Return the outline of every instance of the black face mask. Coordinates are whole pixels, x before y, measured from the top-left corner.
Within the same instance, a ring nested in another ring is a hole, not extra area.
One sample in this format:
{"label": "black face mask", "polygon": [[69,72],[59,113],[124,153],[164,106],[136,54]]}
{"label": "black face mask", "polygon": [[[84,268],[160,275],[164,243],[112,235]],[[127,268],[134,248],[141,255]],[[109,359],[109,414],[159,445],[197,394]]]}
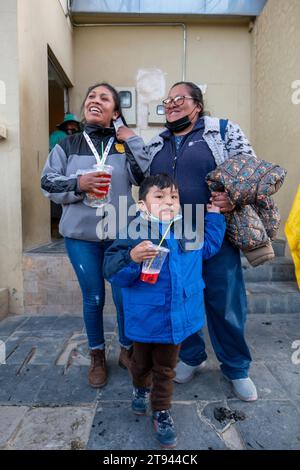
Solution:
{"label": "black face mask", "polygon": [[68,129],[65,131],[68,135],[72,135],[78,132],[79,132],[79,128],[78,130],[73,128],[74,129]]}
{"label": "black face mask", "polygon": [[185,116],[177,120],[172,122],[166,121],[165,127],[172,132],[179,132],[186,129],[187,128],[191,125],[191,122],[188,115]]}
{"label": "black face mask", "polygon": [[172,132],[179,132],[189,127],[192,123],[190,119],[190,116],[193,115],[194,112],[197,107],[197,104],[192,111],[191,112],[191,113],[177,120],[172,122],[166,121],[165,127]]}

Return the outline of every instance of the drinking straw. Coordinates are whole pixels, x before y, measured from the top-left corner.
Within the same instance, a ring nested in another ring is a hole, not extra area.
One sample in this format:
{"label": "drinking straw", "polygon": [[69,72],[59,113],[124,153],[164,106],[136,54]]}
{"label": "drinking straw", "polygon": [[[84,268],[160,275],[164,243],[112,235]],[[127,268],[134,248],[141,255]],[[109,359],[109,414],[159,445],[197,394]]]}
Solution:
{"label": "drinking straw", "polygon": [[104,150],[103,141],[102,139],[101,146],[101,162],[100,163],[104,162],[103,161],[104,155]]}
{"label": "drinking straw", "polygon": [[[168,226],[158,246],[159,248],[162,244],[162,243],[164,240],[167,234],[170,229],[171,225],[172,225],[173,221],[171,221]],[[148,272],[156,256],[154,256],[151,260],[149,265],[146,270]]]}

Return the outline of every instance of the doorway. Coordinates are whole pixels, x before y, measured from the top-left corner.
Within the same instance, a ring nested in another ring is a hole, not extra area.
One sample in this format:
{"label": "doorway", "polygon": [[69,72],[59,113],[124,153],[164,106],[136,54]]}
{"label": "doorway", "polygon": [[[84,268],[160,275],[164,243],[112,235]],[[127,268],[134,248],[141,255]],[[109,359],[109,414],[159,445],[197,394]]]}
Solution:
{"label": "doorway", "polygon": [[[51,145],[53,144],[53,140],[58,140],[53,133],[54,132],[58,133],[57,125],[63,122],[65,114],[69,112],[69,88],[72,86],[50,48],[48,46],[48,97],[49,119],[49,139],[52,133]],[[51,201],[51,237],[52,241],[62,238],[58,231],[59,223],[61,217],[62,211],[61,205],[55,203]],[[49,151],[51,150],[50,139],[49,141]],[[63,137],[63,135],[58,135],[58,137]]]}

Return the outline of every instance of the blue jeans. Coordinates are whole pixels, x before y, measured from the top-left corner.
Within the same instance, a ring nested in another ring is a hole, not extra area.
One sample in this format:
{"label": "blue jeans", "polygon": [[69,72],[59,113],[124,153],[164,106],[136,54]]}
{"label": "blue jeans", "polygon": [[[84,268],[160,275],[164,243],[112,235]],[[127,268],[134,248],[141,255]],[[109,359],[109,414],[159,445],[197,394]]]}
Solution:
{"label": "blue jeans", "polygon": [[[89,344],[89,348],[104,348],[105,345],[103,323],[103,309],[105,301],[105,288],[104,279],[102,271],[103,267],[104,252],[110,245],[112,241],[105,241],[93,242],[69,238],[65,238],[65,244],[68,255],[75,271],[81,288],[83,299],[83,316]],[[124,335],[124,315],[122,301],[122,293],[120,288],[112,285],[112,293],[117,313],[117,317],[119,333],[119,341],[122,346],[129,346],[133,343]]]}
{"label": "blue jeans", "polygon": [[[239,251],[225,239],[221,249],[218,254],[203,263],[203,277],[206,284],[205,293],[205,304],[208,329],[212,345],[218,360],[221,364],[221,371],[231,380],[247,377],[251,360],[251,356],[244,335],[244,329],[247,311],[247,302]],[[180,359],[187,364],[193,366],[197,365],[204,361],[207,357],[202,333],[200,332],[192,335],[181,343]]]}

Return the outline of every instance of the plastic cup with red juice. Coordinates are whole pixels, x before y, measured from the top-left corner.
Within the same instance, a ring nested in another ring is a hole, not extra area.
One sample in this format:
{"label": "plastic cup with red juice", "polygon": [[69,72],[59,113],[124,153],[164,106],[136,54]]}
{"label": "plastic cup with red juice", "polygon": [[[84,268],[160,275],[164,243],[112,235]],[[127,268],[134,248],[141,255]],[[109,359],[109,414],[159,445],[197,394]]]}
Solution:
{"label": "plastic cup with red juice", "polygon": [[154,284],[157,282],[160,271],[168,253],[169,253],[169,249],[157,245],[153,245],[153,248],[158,251],[157,255],[153,258],[143,261],[142,267],[142,271],[140,275],[140,280],[147,283]]}
{"label": "plastic cup with red juice", "polygon": [[101,207],[109,202],[110,202],[110,187],[111,179],[113,168],[111,165],[101,164],[95,164],[91,170],[86,170],[85,173],[90,173],[94,172],[101,173],[97,175],[106,181],[101,182],[103,186],[101,187],[101,191],[106,193],[100,197],[96,194],[92,192],[88,192],[83,200],[84,204],[94,208]]}

